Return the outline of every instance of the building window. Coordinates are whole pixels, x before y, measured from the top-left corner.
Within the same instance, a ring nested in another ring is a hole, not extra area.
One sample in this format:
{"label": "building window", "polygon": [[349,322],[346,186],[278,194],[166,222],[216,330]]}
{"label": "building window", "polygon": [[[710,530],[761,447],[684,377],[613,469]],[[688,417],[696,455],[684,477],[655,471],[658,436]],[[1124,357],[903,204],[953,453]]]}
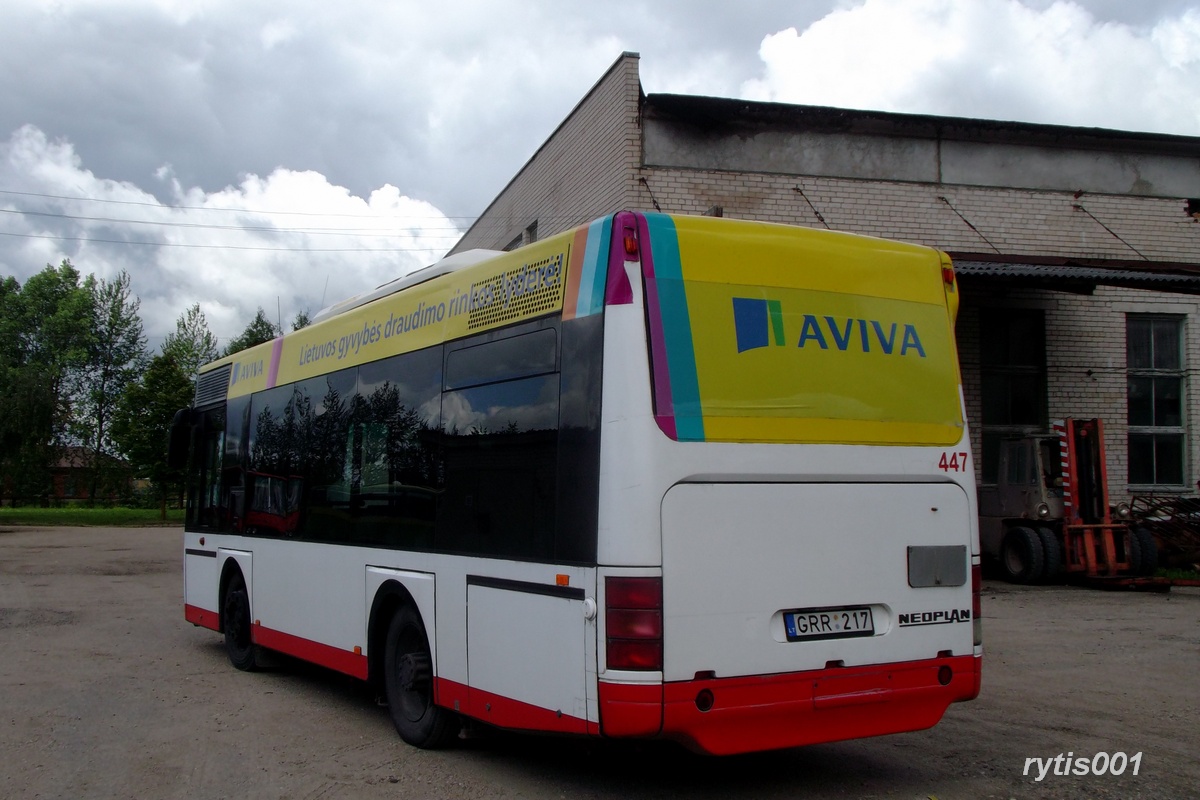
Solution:
{"label": "building window", "polygon": [[1182,351],[1183,321],[1181,317],[1140,314],[1129,314],[1126,319],[1127,335],[1128,404],[1127,408],[1129,461],[1128,480],[1132,485],[1179,486],[1184,485],[1184,375]]}
{"label": "building window", "polygon": [[1003,439],[1043,430],[1047,427],[1047,393],[1044,313],[1036,309],[983,309],[981,315],[980,361],[982,398],[982,430],[981,477],[983,484],[996,484],[1000,444]]}

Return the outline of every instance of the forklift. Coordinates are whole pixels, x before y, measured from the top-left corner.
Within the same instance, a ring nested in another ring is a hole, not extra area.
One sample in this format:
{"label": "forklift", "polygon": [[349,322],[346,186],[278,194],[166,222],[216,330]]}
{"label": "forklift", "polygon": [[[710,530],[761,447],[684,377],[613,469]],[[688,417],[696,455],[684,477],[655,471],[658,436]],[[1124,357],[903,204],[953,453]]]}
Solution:
{"label": "forklift", "polygon": [[1038,434],[1001,440],[997,484],[979,489],[981,550],[998,568],[1003,579],[1022,584],[1057,581],[1063,576],[1094,582],[1150,575],[1157,569],[1157,544],[1150,530],[1133,525],[1129,505],[1109,506],[1102,420],[1070,418],[1054,422],[1051,434]]}

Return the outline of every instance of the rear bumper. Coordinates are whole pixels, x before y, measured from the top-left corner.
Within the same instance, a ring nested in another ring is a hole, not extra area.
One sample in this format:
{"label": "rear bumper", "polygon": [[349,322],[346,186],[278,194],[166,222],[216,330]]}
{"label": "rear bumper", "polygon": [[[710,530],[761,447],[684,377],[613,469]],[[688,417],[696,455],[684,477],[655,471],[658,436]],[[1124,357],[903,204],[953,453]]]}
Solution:
{"label": "rear bumper", "polygon": [[[865,667],[836,668],[798,673],[675,682],[657,685],[599,683],[601,733],[610,737],[651,736],[675,740],[699,752],[721,755],[767,750],[924,729],[937,723],[951,703],[975,698],[980,691],[981,657],[961,656]],[[702,712],[696,698],[704,691],[712,693],[712,707]],[[943,685],[938,675],[944,666],[950,669],[949,681]]]}

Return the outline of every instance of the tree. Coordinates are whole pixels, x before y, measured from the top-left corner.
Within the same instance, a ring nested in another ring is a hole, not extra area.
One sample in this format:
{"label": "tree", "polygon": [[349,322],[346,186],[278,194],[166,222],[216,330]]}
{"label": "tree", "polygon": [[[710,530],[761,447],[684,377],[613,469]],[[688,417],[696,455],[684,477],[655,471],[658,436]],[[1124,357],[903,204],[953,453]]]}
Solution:
{"label": "tree", "polygon": [[130,276],[123,269],[113,281],[103,280],[92,291],[93,306],[92,323],[85,374],[87,382],[81,397],[82,413],[77,420],[80,439],[86,443],[90,457],[91,477],[89,489],[89,502],[94,503],[101,484],[105,483],[112,463],[109,425],[119,399],[146,366],[146,339],[139,314],[140,300],[132,294]]}
{"label": "tree", "polygon": [[170,425],[176,411],[191,404],[193,388],[191,379],[170,353],[153,357],[139,380],[129,385],[117,406],[112,421],[112,436],[138,476],[148,478],[159,500],[164,520],[167,501],[171,496],[180,494],[184,476],[182,470],[172,470],[166,464],[166,449]]}
{"label": "tree", "polygon": [[229,342],[223,354],[227,356],[260,344],[271,341],[282,333],[275,325],[266,318],[264,311],[260,305],[257,310],[256,316],[242,333]]}
{"label": "tree", "polygon": [[292,331],[297,331],[309,326],[311,323],[311,319],[307,310],[300,310],[295,316],[291,324]]}
{"label": "tree", "polygon": [[11,277],[0,283],[0,412],[1,467],[14,504],[29,496],[49,496],[51,468],[73,438],[73,423],[90,350],[94,316],[93,294],[95,283],[90,275],[85,281],[67,259],[56,268],[49,265],[21,286]]}
{"label": "tree", "polygon": [[200,367],[218,358],[217,338],[208,328],[206,318],[197,302],[176,320],[176,332],[166,335],[161,349],[163,354],[171,356],[186,375],[195,376],[198,372]]}

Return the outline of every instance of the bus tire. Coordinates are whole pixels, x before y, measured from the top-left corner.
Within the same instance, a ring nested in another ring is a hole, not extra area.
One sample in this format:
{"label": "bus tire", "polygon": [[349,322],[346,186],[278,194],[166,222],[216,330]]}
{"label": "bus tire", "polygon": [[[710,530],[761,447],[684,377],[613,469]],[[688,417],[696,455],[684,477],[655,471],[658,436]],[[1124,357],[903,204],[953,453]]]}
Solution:
{"label": "bus tire", "polygon": [[388,629],[385,650],[385,671],[384,678],[389,710],[394,724],[401,738],[410,745],[425,749],[437,749],[445,747],[456,739],[461,728],[461,720],[453,712],[435,705],[433,701],[433,685],[434,679],[430,647],[421,618],[412,605],[403,605],[393,616]]}
{"label": "bus tire", "polygon": [[1010,529],[1002,542],[1000,563],[1004,577],[1010,582],[1022,584],[1036,583],[1042,576],[1044,564],[1043,548],[1041,538],[1034,530],[1027,527],[1019,526]]}
{"label": "bus tire", "polygon": [[1144,527],[1135,527],[1130,532],[1132,547],[1131,552],[1137,556],[1136,562],[1133,566],[1135,574],[1142,576],[1149,576],[1154,575],[1158,568],[1158,552],[1157,543],[1151,531]]}
{"label": "bus tire", "polygon": [[244,579],[240,572],[235,571],[231,578],[222,603],[222,619],[226,652],[233,667],[243,671],[255,671],[258,667],[257,649],[252,640],[252,624],[248,592]]}
{"label": "bus tire", "polygon": [[1063,556],[1062,547],[1054,531],[1046,527],[1039,527],[1036,532],[1041,540],[1043,555],[1043,564],[1042,581],[1048,583],[1056,581],[1062,568]]}

